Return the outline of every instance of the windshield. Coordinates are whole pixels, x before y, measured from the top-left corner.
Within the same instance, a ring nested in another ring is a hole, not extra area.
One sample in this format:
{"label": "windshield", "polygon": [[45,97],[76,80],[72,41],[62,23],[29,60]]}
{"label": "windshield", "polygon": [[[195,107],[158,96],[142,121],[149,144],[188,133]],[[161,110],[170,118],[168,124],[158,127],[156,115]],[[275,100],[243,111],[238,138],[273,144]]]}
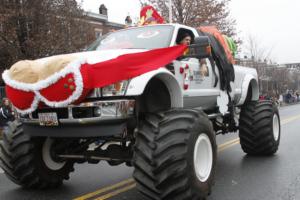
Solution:
{"label": "windshield", "polygon": [[173,26],[157,25],[159,26],[150,26],[128,29],[126,29],[108,34],[100,38],[91,45],[87,50],[90,51],[98,50],[119,49],[151,49],[167,47],[169,46],[172,37],[173,31]]}

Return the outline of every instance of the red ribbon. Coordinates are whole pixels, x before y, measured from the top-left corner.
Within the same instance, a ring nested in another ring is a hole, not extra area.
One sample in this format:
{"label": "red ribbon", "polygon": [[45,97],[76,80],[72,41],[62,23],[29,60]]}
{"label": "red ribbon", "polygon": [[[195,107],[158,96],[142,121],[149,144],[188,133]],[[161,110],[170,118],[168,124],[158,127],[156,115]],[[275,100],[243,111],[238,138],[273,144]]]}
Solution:
{"label": "red ribbon", "polygon": [[81,71],[85,81],[84,87],[92,89],[105,86],[119,81],[126,80],[157,69],[166,65],[174,60],[183,54],[187,47],[182,45],[172,47],[157,49],[144,52],[128,54],[122,55],[114,59],[94,64],[84,64]]}

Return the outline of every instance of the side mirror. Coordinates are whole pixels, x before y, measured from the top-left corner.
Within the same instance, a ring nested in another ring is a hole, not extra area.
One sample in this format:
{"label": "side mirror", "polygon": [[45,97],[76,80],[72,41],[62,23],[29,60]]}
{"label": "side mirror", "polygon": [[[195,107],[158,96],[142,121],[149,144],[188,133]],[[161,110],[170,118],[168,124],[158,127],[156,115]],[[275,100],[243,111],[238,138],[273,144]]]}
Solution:
{"label": "side mirror", "polygon": [[209,38],[206,36],[198,36],[200,37],[195,37],[194,42],[194,43],[189,46],[189,50],[187,54],[183,57],[189,58],[191,57],[200,59],[210,57],[211,55],[211,48]]}

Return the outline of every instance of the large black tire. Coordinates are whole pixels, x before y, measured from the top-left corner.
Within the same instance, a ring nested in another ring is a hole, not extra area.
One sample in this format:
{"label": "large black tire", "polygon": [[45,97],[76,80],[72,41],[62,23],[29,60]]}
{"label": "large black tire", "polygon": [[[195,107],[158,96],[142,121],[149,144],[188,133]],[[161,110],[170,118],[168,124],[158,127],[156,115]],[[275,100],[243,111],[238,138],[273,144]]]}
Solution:
{"label": "large black tire", "polygon": [[280,122],[280,118],[277,106],[269,101],[260,101],[258,102],[249,102],[242,106],[240,117],[239,126],[239,131],[240,143],[242,148],[244,152],[250,155],[272,155],[277,152],[280,141],[280,135],[281,131]]}
{"label": "large black tire", "polygon": [[64,179],[69,179],[69,173],[74,170],[73,166],[74,162],[66,162],[60,169],[54,170],[49,168],[45,163],[43,157],[43,146],[46,140],[42,138],[32,138],[28,135],[23,132],[22,125],[19,123],[14,122],[9,124],[3,135],[3,140],[0,144],[1,151],[0,152],[0,165],[5,172],[6,176],[15,183],[25,188],[36,189],[54,188],[60,186]]}
{"label": "large black tire", "polygon": [[[135,168],[134,173],[134,177],[137,183],[137,187],[140,192],[150,199],[159,200],[194,200],[203,199],[207,197],[211,190],[214,180],[217,152],[217,148],[214,131],[211,123],[206,114],[201,111],[195,110],[170,110],[170,111],[154,114],[147,115],[144,120],[138,126],[134,151],[133,164]],[[196,171],[197,166],[201,166],[198,163],[202,164],[202,171],[207,176],[200,176],[200,170]],[[200,154],[195,154],[195,152],[203,152],[201,157]],[[207,159],[211,162],[202,162]],[[195,164],[197,161],[198,165]]]}

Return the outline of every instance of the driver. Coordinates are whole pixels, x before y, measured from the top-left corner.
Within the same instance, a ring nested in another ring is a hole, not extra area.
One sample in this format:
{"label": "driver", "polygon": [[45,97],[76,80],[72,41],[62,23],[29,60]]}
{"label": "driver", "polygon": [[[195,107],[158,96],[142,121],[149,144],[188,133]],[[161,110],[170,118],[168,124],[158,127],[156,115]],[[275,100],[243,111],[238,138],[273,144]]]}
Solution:
{"label": "driver", "polygon": [[192,38],[188,33],[184,33],[180,38],[179,40],[179,44],[183,45],[187,45],[187,46],[191,44]]}
{"label": "driver", "polygon": [[[189,46],[191,44],[192,38],[190,34],[186,33],[183,34],[178,36],[177,40],[177,44],[180,45],[185,45]],[[184,53],[183,55],[187,55],[189,52],[189,48],[187,48]]]}

